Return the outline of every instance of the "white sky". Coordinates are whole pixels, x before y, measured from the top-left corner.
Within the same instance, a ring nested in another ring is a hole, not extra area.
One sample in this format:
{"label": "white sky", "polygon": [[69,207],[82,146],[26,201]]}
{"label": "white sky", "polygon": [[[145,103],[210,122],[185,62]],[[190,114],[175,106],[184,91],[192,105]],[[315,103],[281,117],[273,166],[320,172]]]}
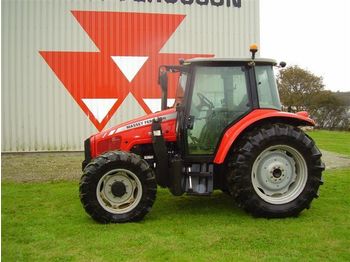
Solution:
{"label": "white sky", "polygon": [[296,65],[309,70],[316,75],[324,77],[325,89],[336,91],[350,91],[350,0],[260,0],[260,11],[261,31],[260,46],[261,50],[260,57],[267,57],[274,58],[279,61],[285,61],[289,65]]}

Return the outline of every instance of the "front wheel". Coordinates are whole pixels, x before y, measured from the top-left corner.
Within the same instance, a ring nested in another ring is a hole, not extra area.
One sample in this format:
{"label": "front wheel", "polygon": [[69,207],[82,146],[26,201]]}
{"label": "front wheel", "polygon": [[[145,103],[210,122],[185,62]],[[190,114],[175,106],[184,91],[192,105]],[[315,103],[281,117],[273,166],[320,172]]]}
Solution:
{"label": "front wheel", "polygon": [[228,177],[231,192],[239,206],[241,206],[247,211],[255,216],[264,217],[281,217],[296,216],[304,209],[309,207],[313,199],[318,196],[317,192],[319,187],[322,183],[321,177],[324,166],[321,160],[321,154],[315,145],[312,139],[305,134],[298,128],[282,124],[275,124],[273,125],[265,126],[246,134],[237,150],[233,153],[233,158],[231,163],[232,167]]}
{"label": "front wheel", "polygon": [[117,223],[135,221],[141,220],[150,210],[155,200],[157,187],[154,173],[147,163],[137,155],[126,152],[116,151],[112,151],[98,157],[86,166],[80,182],[80,198],[86,212],[95,220],[102,223]]}

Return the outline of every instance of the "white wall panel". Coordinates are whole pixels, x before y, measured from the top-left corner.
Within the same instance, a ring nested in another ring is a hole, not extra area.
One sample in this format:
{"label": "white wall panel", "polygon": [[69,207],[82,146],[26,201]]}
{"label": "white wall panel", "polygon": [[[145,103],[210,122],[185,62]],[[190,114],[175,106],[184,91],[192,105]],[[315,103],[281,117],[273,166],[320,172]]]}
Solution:
{"label": "white wall panel", "polygon": [[[174,4],[169,4],[164,1],[142,2],[127,0],[123,1],[115,0],[2,0],[2,67],[2,151],[82,150],[84,138],[99,131],[73,98],[59,78],[39,53],[39,51],[100,52],[98,48],[73,15],[71,10],[149,13],[168,14],[181,14],[186,16],[182,22],[161,49],[160,53],[212,54],[218,57],[226,57],[249,56],[248,50],[249,44],[255,42],[259,43],[259,0],[242,0],[240,8],[223,6],[201,6],[197,4],[184,5],[179,1]],[[109,115],[110,119],[104,128],[108,127],[144,114],[145,111],[134,98],[133,94],[129,93],[121,105],[114,113]],[[149,80],[147,76],[144,80],[145,85],[139,88],[146,88]],[[96,22],[91,20],[92,25]],[[89,67],[88,62],[85,66]]]}

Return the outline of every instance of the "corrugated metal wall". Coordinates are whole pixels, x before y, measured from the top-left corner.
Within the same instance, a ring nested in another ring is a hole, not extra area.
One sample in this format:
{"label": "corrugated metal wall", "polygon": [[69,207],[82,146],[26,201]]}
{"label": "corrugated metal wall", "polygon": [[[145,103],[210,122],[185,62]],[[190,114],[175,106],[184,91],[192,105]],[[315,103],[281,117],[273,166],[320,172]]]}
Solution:
{"label": "corrugated metal wall", "polygon": [[[78,103],[73,97],[79,97],[80,92],[87,92],[78,78],[94,81],[94,75],[98,70],[100,75],[106,76],[105,83],[112,79],[118,84],[119,78],[108,72],[104,72],[105,65],[94,64],[95,60],[91,59],[81,60],[81,53],[94,52],[98,55],[108,48],[109,42],[116,43],[121,42],[134,44],[133,33],[110,35],[108,33],[125,28],[143,28],[143,23],[150,23],[147,31],[160,26],[162,31],[167,31],[177,21],[176,15],[163,23],[157,18],[137,18],[132,14],[123,12],[185,15],[173,34],[169,35],[159,53],[204,54],[212,54],[218,57],[248,56],[248,47],[250,43],[259,42],[259,0],[242,0],[240,8],[232,6],[232,2],[239,3],[235,0],[211,0],[208,5],[195,4],[207,0],[179,0],[174,4],[169,4],[167,0],[158,1],[102,0],[2,0],[2,7],[2,120],[2,151],[82,150],[82,143],[85,138],[102,128],[106,128],[144,114],[147,110],[141,99],[149,88],[143,84],[154,80],[146,78],[141,80],[135,77],[135,82],[123,80],[124,85],[134,85],[135,92],[124,91],[124,100],[119,99],[120,105],[114,106],[103,121],[93,117],[85,102]],[[99,93],[104,87],[99,88],[100,81],[85,84],[94,90],[85,94],[86,98],[94,98],[105,99],[110,97]],[[138,45],[139,51],[144,47],[151,50],[153,43],[146,41]],[[133,54],[129,53],[112,53],[109,55],[142,56],[141,52]],[[101,11],[120,12],[116,15],[108,13],[100,16]],[[148,59],[154,68],[160,60],[155,61]],[[224,4],[221,6],[211,6],[212,2]],[[113,93],[116,87],[105,87]],[[182,2],[194,3],[190,5],[183,5]],[[81,11],[96,11],[89,14]],[[231,3],[231,7],[227,7],[227,1]],[[125,21],[125,25],[117,24]],[[64,57],[62,50],[67,52]],[[104,50],[100,45],[106,45]]]}

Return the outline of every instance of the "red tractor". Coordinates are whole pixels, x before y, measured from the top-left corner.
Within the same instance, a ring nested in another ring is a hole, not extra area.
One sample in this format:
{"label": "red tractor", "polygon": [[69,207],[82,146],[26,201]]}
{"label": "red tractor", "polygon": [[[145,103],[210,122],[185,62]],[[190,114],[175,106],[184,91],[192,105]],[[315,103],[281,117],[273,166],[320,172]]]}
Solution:
{"label": "red tractor", "polygon": [[[306,112],[290,113],[282,112],[273,69],[276,64],[275,60],[254,58],[257,48],[251,47],[252,58],[244,59],[194,59],[183,61],[178,65],[161,66],[159,72],[159,81],[162,91],[161,111],[116,126],[92,136],[85,141],[85,159],[83,163],[83,175],[80,182],[80,198],[85,210],[92,218],[101,223],[139,221],[150,211],[156,198],[157,185],[168,188],[173,195],[179,196],[185,193],[192,195],[209,195],[217,188],[231,195],[239,205],[254,216],[270,218],[296,216],[303,210],[310,207],[312,200],[318,196],[318,190],[322,182],[322,173],[324,166],[321,160],[321,154],[313,140],[298,127],[303,126],[313,126],[314,122]],[[176,101],[172,107],[167,107],[168,73],[179,73]],[[286,66],[282,61],[279,66]]]}

